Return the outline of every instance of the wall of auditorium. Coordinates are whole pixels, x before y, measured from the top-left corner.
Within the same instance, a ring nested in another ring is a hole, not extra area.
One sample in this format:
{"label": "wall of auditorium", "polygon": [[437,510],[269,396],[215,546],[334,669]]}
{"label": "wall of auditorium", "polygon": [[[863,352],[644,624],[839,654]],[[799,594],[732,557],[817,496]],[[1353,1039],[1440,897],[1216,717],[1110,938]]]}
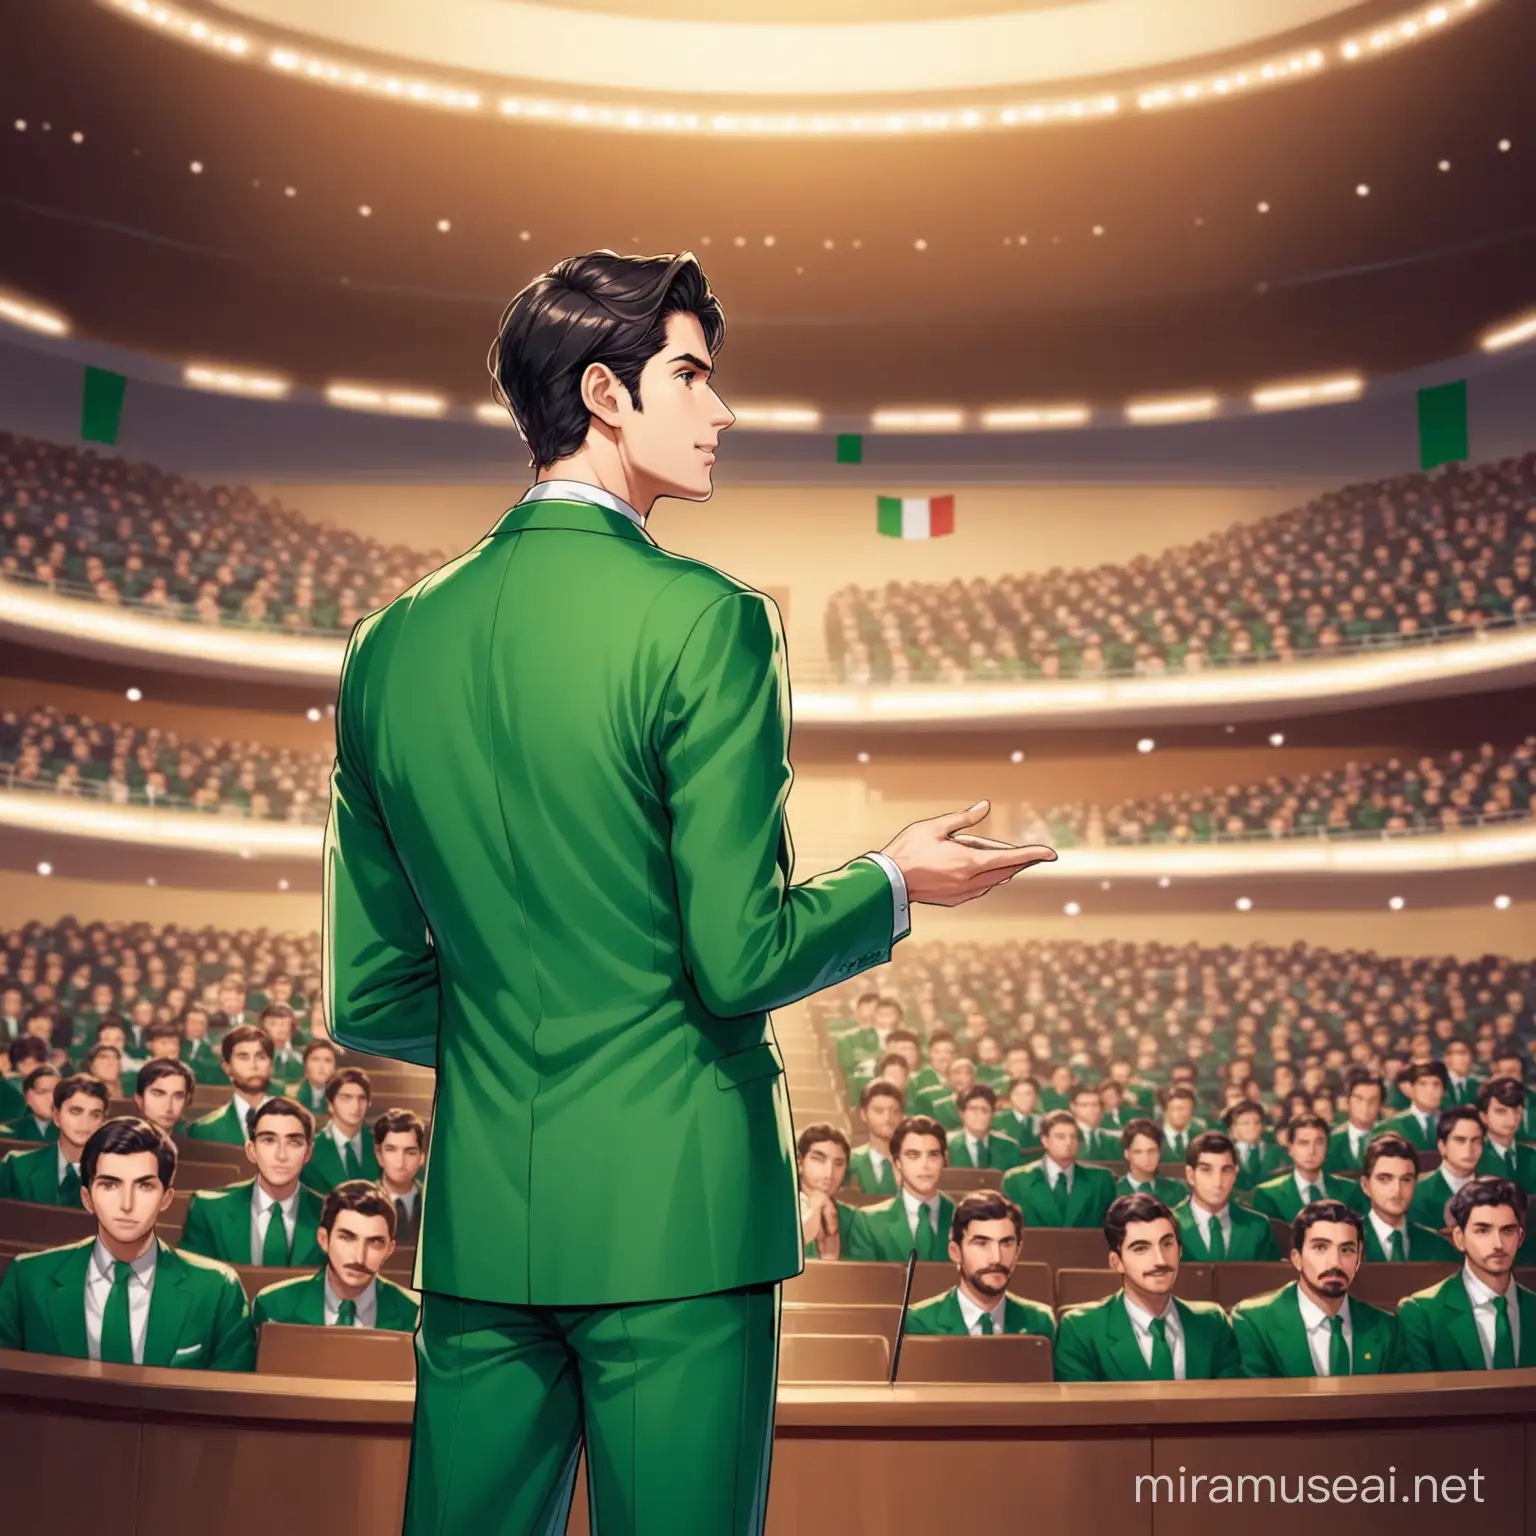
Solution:
{"label": "wall of auditorium", "polygon": [[[1525,960],[1532,953],[1530,909],[1514,906],[1502,913],[1488,906],[1365,912],[1269,912],[1059,917],[1002,916],[986,911],[987,897],[969,909],[920,908],[910,942],[983,943],[1038,940],[1056,944],[1103,941],[1285,946],[1298,942],[1323,948],[1373,950],[1386,955],[1447,955],[1469,961],[1491,952]],[[0,883],[0,929],[17,929],[36,919],[50,924],[70,914],[84,922],[99,920],[233,929],[265,927],[273,931],[318,932],[321,906],[314,895],[271,893],[252,894],[107,884],[8,873]]]}
{"label": "wall of auditorium", "polygon": [[[830,593],[852,582],[869,587],[889,582],[941,581],[1125,563],[1137,555],[1153,556],[1240,524],[1252,523],[1305,502],[1316,489],[1300,481],[1284,487],[1143,486],[973,487],[956,490],[955,534],[924,542],[881,537],[877,532],[874,488],[719,486],[708,503],[662,502],[647,525],[662,547],[705,561],[781,599],[792,656],[824,656],[823,617]],[[457,552],[477,542],[521,494],[521,484],[363,486],[306,482],[258,485],[257,490],[317,520],[392,543]],[[884,492],[911,496],[949,493],[953,484],[891,483]]]}

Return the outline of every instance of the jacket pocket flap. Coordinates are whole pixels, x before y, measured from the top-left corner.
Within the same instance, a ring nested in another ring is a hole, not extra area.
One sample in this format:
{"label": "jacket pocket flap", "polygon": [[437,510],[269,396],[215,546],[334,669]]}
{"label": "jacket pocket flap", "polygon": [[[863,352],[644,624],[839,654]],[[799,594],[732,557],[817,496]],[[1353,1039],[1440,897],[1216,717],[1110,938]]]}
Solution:
{"label": "jacket pocket flap", "polygon": [[771,1040],[715,1060],[715,1071],[717,1086],[722,1089],[733,1088],[752,1080],[781,1074],[783,1070],[782,1060],[775,1044]]}

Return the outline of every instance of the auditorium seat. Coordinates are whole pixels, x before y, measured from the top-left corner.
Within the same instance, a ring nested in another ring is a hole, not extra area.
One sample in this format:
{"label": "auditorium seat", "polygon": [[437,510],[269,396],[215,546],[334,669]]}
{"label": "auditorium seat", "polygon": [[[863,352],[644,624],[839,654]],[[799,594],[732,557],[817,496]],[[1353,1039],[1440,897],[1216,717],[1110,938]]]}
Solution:
{"label": "auditorium seat", "polygon": [[[1083,1269],[1062,1268],[1055,1272],[1055,1304],[1059,1309],[1099,1301],[1115,1293],[1121,1287],[1123,1276],[1109,1268]],[[1210,1264],[1187,1264],[1180,1267],[1174,1294],[1186,1301],[1214,1301],[1214,1271],[1217,1266]]]}
{"label": "auditorium seat", "polygon": [[1400,1300],[1437,1283],[1456,1271],[1459,1265],[1449,1261],[1363,1264],[1351,1288],[1351,1294],[1372,1305],[1395,1311]]}
{"label": "auditorium seat", "polygon": [[900,1304],[904,1285],[904,1266],[896,1263],[848,1263],[808,1259],[802,1273],[785,1280],[782,1290],[783,1303],[838,1304]]}
{"label": "auditorium seat", "polygon": [[1099,1229],[1027,1227],[1023,1230],[1020,1253],[1022,1260],[1045,1263],[1053,1270],[1065,1267],[1076,1268],[1099,1268],[1105,1266],[1107,1249],[1104,1237]]}
{"label": "auditorium seat", "polygon": [[173,1138],[177,1148],[178,1158],[193,1162],[222,1164],[246,1170],[244,1174],[238,1174],[230,1182],[236,1182],[253,1171],[246,1158],[244,1144],[237,1145],[189,1138],[184,1135],[177,1135]]}
{"label": "auditorium seat", "polygon": [[951,1195],[981,1190],[1002,1190],[1003,1170],[950,1167],[946,1167],[940,1176],[939,1185],[940,1190]]}
{"label": "auditorium seat", "polygon": [[1416,1154],[1419,1170],[1421,1174],[1435,1171],[1439,1166],[1441,1160],[1437,1150],[1416,1149]]}
{"label": "auditorium seat", "polygon": [[779,1355],[779,1381],[786,1384],[831,1383],[885,1383],[889,1376],[890,1345],[885,1338],[870,1335],[850,1336],[827,1334],[788,1334],[781,1337]]}
{"label": "auditorium seat", "polygon": [[893,1341],[900,1312],[899,1304],[842,1304],[786,1303],[782,1309],[781,1333],[850,1335],[861,1336],[876,1335]]}
{"label": "auditorium seat", "polygon": [[1228,1311],[1240,1301],[1250,1297],[1262,1295],[1279,1288],[1295,1278],[1297,1273],[1289,1262],[1234,1261],[1211,1265],[1215,1272],[1214,1299]]}
{"label": "auditorium seat", "polygon": [[1289,1222],[1270,1216],[1269,1221],[1282,1255],[1289,1255],[1294,1246],[1292,1226]]}
{"label": "auditorium seat", "polygon": [[839,1191],[836,1197],[837,1202],[845,1206],[857,1209],[877,1204],[892,1198],[890,1195],[876,1192],[865,1192],[846,1188]]}
{"label": "auditorium seat", "polygon": [[413,1334],[391,1330],[330,1327],[268,1322],[259,1331],[256,1367],[258,1374],[378,1382],[411,1382],[415,1380],[415,1351]]}
{"label": "auditorium seat", "polygon": [[1051,1382],[1053,1375],[1051,1343],[1043,1337],[1028,1335],[1002,1335],[988,1338],[965,1336],[908,1336],[902,1340],[897,1379],[899,1385],[926,1384],[998,1384]]}

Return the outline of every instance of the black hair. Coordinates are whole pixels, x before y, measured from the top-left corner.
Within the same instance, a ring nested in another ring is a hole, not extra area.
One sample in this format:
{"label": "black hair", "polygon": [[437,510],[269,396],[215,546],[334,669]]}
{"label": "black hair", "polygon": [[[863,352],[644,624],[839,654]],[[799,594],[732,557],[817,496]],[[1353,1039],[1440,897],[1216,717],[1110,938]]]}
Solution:
{"label": "black hair", "polygon": [[941,1153],[947,1162],[947,1135],[942,1124],[931,1116],[915,1115],[905,1117],[897,1126],[891,1137],[890,1143],[892,1158],[899,1158],[904,1140],[913,1135],[933,1137],[937,1140]]}
{"label": "black hair", "polygon": [[1159,1126],[1149,1118],[1142,1117],[1133,1119],[1125,1124],[1121,1131],[1120,1138],[1122,1152],[1128,1153],[1132,1142],[1138,1137],[1146,1137],[1152,1139],[1161,1151],[1164,1144],[1164,1136]]}
{"label": "black hair", "polygon": [[1251,1113],[1257,1114],[1262,1121],[1264,1114],[1264,1106],[1259,1102],[1245,1097],[1236,1101],[1223,1112],[1221,1119],[1223,1125],[1230,1134],[1234,1122],[1239,1116]]}
{"label": "black hair", "polygon": [[804,1158],[812,1147],[823,1142],[834,1142],[842,1148],[845,1158],[851,1156],[851,1149],[846,1135],[838,1128],[826,1123],[817,1123],[804,1128],[798,1137],[796,1149],[798,1158]]}
{"label": "black hair", "polygon": [[963,1244],[965,1233],[972,1222],[1007,1219],[1012,1223],[1016,1236],[1021,1236],[1025,1224],[1021,1208],[1012,1200],[993,1190],[977,1190],[967,1194],[957,1202],[951,1224],[950,1240],[958,1244]]}
{"label": "black hair", "polygon": [[1312,1226],[1323,1222],[1346,1224],[1353,1227],[1358,1243],[1364,1244],[1364,1220],[1359,1214],[1340,1201],[1328,1199],[1311,1202],[1299,1212],[1292,1224],[1292,1247],[1298,1251],[1302,1248],[1305,1236]]}
{"label": "black hair", "polygon": [[394,1241],[398,1228],[398,1215],[394,1201],[380,1184],[368,1180],[352,1179],[337,1185],[325,1198],[319,1225],[322,1230],[330,1232],[338,1215],[345,1211],[351,1211],[368,1216],[381,1215],[386,1219],[389,1238]]}
{"label": "black hair", "polygon": [[367,1073],[360,1067],[344,1067],[338,1069],[325,1085],[324,1094],[328,1105],[334,1105],[335,1097],[341,1088],[348,1085],[360,1086],[364,1090],[366,1103],[372,1105],[372,1085]]}
{"label": "black hair", "polygon": [[306,1065],[311,1054],[321,1050],[329,1050],[334,1057],[340,1058],[340,1049],[331,1039],[325,1038],[313,1039],[307,1043],[302,1054],[302,1058]]}
{"label": "black hair", "polygon": [[1165,1109],[1174,1099],[1187,1099],[1193,1104],[1198,1104],[1198,1097],[1195,1091],[1191,1086],[1181,1083],[1176,1083],[1163,1090],[1159,1097],[1161,1102]]}
{"label": "black hair", "polygon": [[1446,1205],[1448,1224],[1464,1231],[1474,1208],[1507,1206],[1513,1210],[1523,1231],[1525,1226],[1528,1201],[1524,1191],[1512,1181],[1501,1178],[1484,1177],[1471,1179],[1461,1187]]}
{"label": "black hair", "polygon": [[983,1083],[977,1082],[957,1096],[956,1105],[957,1110],[962,1111],[967,1107],[969,1103],[978,1098],[985,1099],[991,1109],[995,1109],[997,1101],[997,1095],[991,1087]]}
{"label": "black hair", "polygon": [[890,1051],[880,1057],[876,1067],[876,1076],[883,1076],[886,1068],[894,1064],[899,1065],[904,1071],[909,1070],[909,1064],[906,1057],[897,1051]]}
{"label": "black hair", "polygon": [[904,1105],[905,1099],[904,1093],[895,1084],[884,1078],[876,1078],[864,1086],[860,1094],[859,1109],[867,1110],[874,1099],[878,1097],[893,1097],[899,1105]]}
{"label": "black hair", "polygon": [[254,1141],[259,1123],[264,1119],[281,1115],[285,1115],[299,1120],[304,1131],[307,1145],[313,1143],[315,1132],[315,1120],[310,1111],[297,1100],[274,1095],[259,1106],[246,1112],[247,1140]]}
{"label": "black hair", "polygon": [[373,1135],[375,1146],[380,1147],[389,1134],[410,1132],[416,1135],[419,1149],[425,1152],[427,1140],[427,1131],[425,1122],[419,1114],[412,1110],[397,1108],[392,1108],[383,1112],[374,1122]]}
{"label": "black hair", "polygon": [[1313,1129],[1322,1131],[1326,1139],[1330,1129],[1328,1122],[1322,1116],[1312,1112],[1305,1112],[1292,1117],[1285,1128],[1292,1137],[1296,1131],[1302,1129]]}
{"label": "black hair", "polygon": [[185,1084],[189,1102],[195,1090],[196,1084],[194,1074],[182,1061],[165,1058],[157,1058],[147,1062],[137,1071],[134,1088],[135,1095],[142,1097],[150,1086],[164,1078],[175,1075],[182,1078]]}
{"label": "black hair", "polygon": [[929,1036],[928,1043],[930,1051],[934,1045],[946,1042],[958,1045],[957,1039],[953,1032],[946,1028],[940,1028],[933,1030]]}
{"label": "black hair", "polygon": [[19,1072],[23,1061],[30,1058],[40,1063],[47,1063],[50,1058],[50,1048],[48,1043],[34,1035],[22,1034],[9,1043],[8,1056],[13,1070]]}
{"label": "black hair", "polygon": [[1038,1131],[1042,1145],[1050,1132],[1058,1126],[1063,1125],[1070,1125],[1076,1134],[1078,1130],[1077,1122],[1068,1110],[1060,1109],[1048,1112],[1040,1121]]}
{"label": "black hair", "polygon": [[1398,1083],[1410,1086],[1419,1079],[1426,1076],[1434,1076],[1439,1080],[1444,1088],[1449,1088],[1449,1073],[1442,1062],[1436,1061],[1412,1062],[1399,1074]]}
{"label": "black hair", "polygon": [[1490,1078],[1482,1084],[1477,1093],[1476,1106],[1480,1114],[1486,1114],[1491,1104],[1496,1102],[1506,1108],[1524,1110],[1528,1095],[1527,1090],[1522,1082],[1512,1077]]}
{"label": "black hair", "polygon": [[1404,1160],[1413,1164],[1416,1171],[1418,1166],[1416,1149],[1402,1136],[1389,1132],[1375,1136],[1366,1143],[1362,1159],[1362,1178],[1369,1178],[1378,1162],[1383,1159]]}
{"label": "black hair", "polygon": [[1103,1233],[1110,1252],[1118,1253],[1122,1251],[1128,1226],[1134,1223],[1145,1223],[1165,1219],[1172,1224],[1176,1239],[1179,1235],[1178,1225],[1171,1210],[1164,1202],[1144,1191],[1118,1197],[1110,1204],[1103,1223]]}
{"label": "black hair", "polygon": [[222,1061],[227,1064],[231,1061],[234,1049],[241,1044],[256,1042],[262,1046],[269,1063],[275,1059],[275,1046],[268,1032],[258,1025],[242,1024],[230,1029],[222,1039],[220,1048]]}
{"label": "black hair", "polygon": [[1101,1094],[1101,1088],[1097,1084],[1086,1081],[1078,1081],[1073,1086],[1069,1098],[1069,1102],[1074,1101],[1084,1095],[1090,1094],[1097,1095]]}
{"label": "black hair", "polygon": [[1191,1169],[1197,1168],[1201,1154],[1225,1155],[1231,1157],[1235,1165],[1238,1161],[1234,1142],[1222,1131],[1208,1130],[1190,1139],[1186,1148],[1186,1166]]}
{"label": "black hair", "polygon": [[909,1043],[920,1048],[921,1044],[919,1036],[913,1031],[904,1027],[890,1029],[887,1035],[886,1042],[886,1047],[889,1051],[892,1042],[898,1042]]}
{"label": "black hair", "polygon": [[177,1150],[173,1141],[148,1121],[135,1116],[121,1116],[105,1121],[85,1143],[80,1160],[81,1186],[90,1189],[100,1157],[105,1154],[126,1155],[148,1152],[156,1154],[158,1175],[163,1186],[169,1187],[173,1184],[177,1160]]}
{"label": "black hair", "polygon": [[1470,1105],[1459,1105],[1446,1108],[1439,1112],[1436,1123],[1436,1134],[1437,1142],[1445,1140],[1458,1122],[1469,1121],[1476,1127],[1481,1136],[1484,1132],[1481,1117],[1477,1109]]}
{"label": "black hair", "polygon": [[42,1064],[31,1069],[22,1080],[22,1090],[24,1094],[32,1092],[39,1082],[48,1076],[59,1077],[60,1073],[58,1068],[48,1064]]}
{"label": "black hair", "polygon": [[110,1096],[106,1085],[94,1077],[81,1073],[62,1077],[55,1085],[53,1095],[53,1107],[56,1112],[61,1110],[71,1097],[82,1094],[98,1099],[104,1109],[110,1105]]}

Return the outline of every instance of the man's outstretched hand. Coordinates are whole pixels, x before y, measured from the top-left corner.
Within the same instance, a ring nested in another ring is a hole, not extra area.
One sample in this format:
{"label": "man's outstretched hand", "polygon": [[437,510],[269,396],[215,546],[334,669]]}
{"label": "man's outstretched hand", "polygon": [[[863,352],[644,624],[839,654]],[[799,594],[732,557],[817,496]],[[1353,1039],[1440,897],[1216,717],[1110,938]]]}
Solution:
{"label": "man's outstretched hand", "polygon": [[982,895],[1035,864],[1054,862],[1058,854],[1044,845],[1013,846],[965,831],[988,815],[989,802],[983,799],[970,808],[911,823],[881,851],[901,868],[910,902],[954,907]]}

